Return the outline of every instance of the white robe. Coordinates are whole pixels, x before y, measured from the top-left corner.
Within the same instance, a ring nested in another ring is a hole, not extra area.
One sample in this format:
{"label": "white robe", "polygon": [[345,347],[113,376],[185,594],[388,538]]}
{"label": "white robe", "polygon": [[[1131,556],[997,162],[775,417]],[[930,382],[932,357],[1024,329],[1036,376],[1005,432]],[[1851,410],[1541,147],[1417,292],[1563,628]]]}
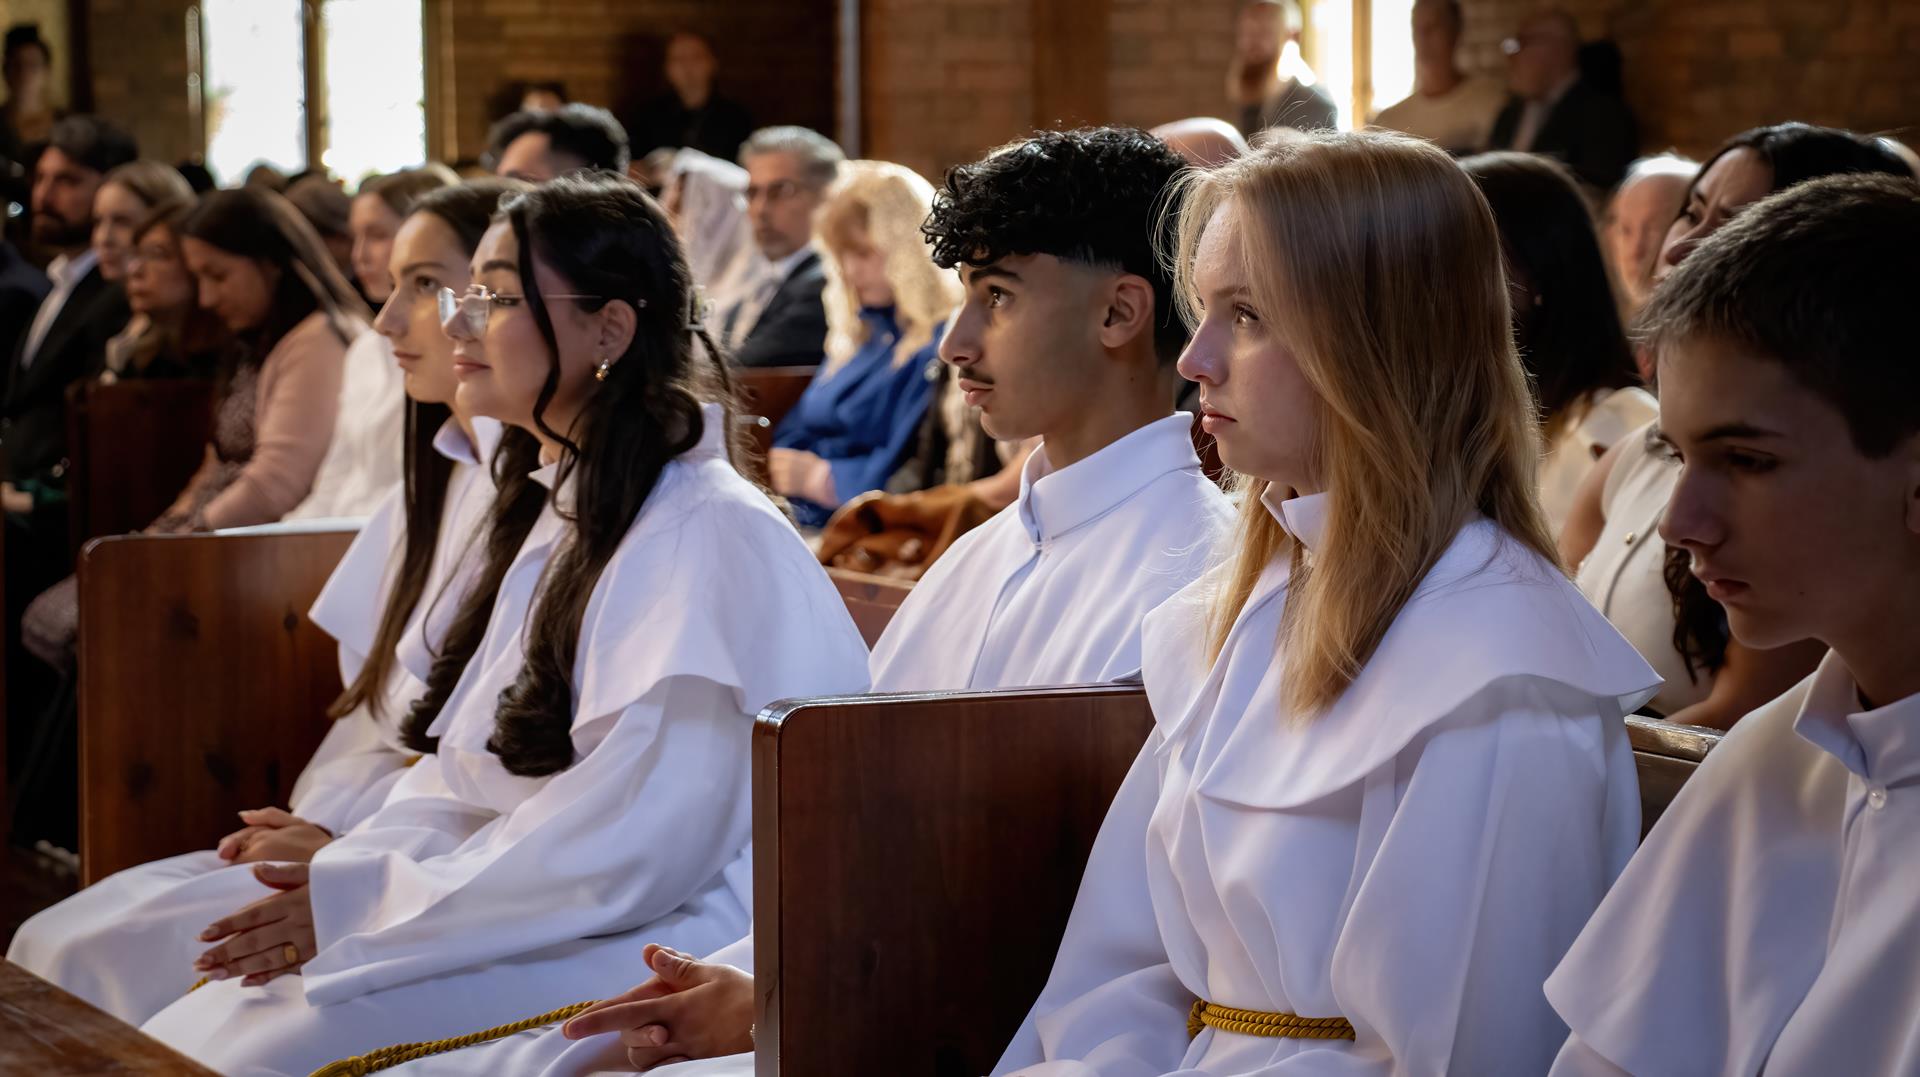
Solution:
{"label": "white robe", "polygon": [[[1480,518],[1467,524],[1416,591],[1353,684],[1325,714],[1301,720],[1282,713],[1277,642],[1291,565],[1285,556],[1268,567],[1210,667],[1204,622],[1215,578],[1202,579],[1147,618],[1144,679],[1158,726],[1121,788],[1097,839],[1051,976],[996,1072],[1038,1075],[1314,1075],[1541,1074],[1563,1034],[1538,987],[1633,850],[1638,830],[1637,784],[1622,717],[1650,694],[1658,679],[1556,569]],[[1223,1006],[1350,1020],[1356,1041],[1266,1039],[1206,1029],[1189,1041],[1187,1013],[1199,997]],[[1328,494],[1268,505],[1308,550],[1321,541]]]}
{"label": "white robe", "polygon": [[[231,865],[209,849],[144,864],[112,875],[27,921],[11,942],[7,958],[129,1023],[140,1024],[183,995],[197,977],[190,964],[206,948],[197,935],[210,923],[264,894],[249,865]],[[382,720],[365,705],[332,723],[322,743],[293,786],[291,811],[337,834],[345,834],[372,813],[415,755],[399,741],[398,724],[424,689],[428,667],[474,574],[469,548],[480,535],[495,491],[487,465],[500,437],[497,422],[475,420],[476,447],[451,420],[436,436],[435,449],[454,462],[428,582],[402,634],[382,695]],[[357,536],[317,599],[309,616],[338,641],[343,684],[357,677],[375,638],[404,545],[405,521],[402,489],[395,487]]]}
{"label": "white robe", "polygon": [[189,995],[147,1022],[145,1031],[226,1074],[305,1074],[329,1061],[400,1041],[442,1038],[624,988],[640,946],[651,939],[704,952],[740,935],[748,920],[749,738],[753,716],[776,698],[858,692],[866,686],[865,647],[836,591],[788,521],[725,461],[719,412],[709,408],[706,438],[669,466],[599,579],[583,619],[573,677],[573,766],[542,778],[512,775],[487,748],[499,693],[515,681],[522,665],[526,612],[551,555],[569,528],[551,503],[503,580],[486,638],[433,730],[440,749],[409,770],[368,823],[315,856],[311,887],[318,951],[301,974],[248,990],[227,979]]}
{"label": "white robe", "polygon": [[1920,1071],[1920,894],[1912,869],[1920,846],[1920,695],[1863,713],[1855,683],[1839,656],[1829,653],[1809,680],[1739,721],[1685,786],[1547,984],[1546,996],[1573,1031],[1551,1070],[1554,1077],[1749,1077],[1756,1074],[1909,1075]]}
{"label": "white robe", "polygon": [[354,339],[344,355],[336,424],[308,495],[282,519],[290,521],[363,516],[374,510],[391,487],[402,479],[405,406],[404,374],[394,357],[390,340],[369,328]]}
{"label": "white robe", "polygon": [[[1101,682],[1132,676],[1139,670],[1141,625],[1146,613],[1204,573],[1230,525],[1232,510],[1218,487],[1203,475],[1189,435],[1190,416],[1177,415],[1134,432],[1067,468],[1053,470],[1042,445],[1028,458],[1018,499],[986,523],[961,537],[914,587],[879,639],[871,663],[874,691],[978,690]],[[397,1070],[409,1077],[485,1072],[571,1077],[627,1071],[615,1034],[574,1042],[549,1025],[469,1049],[415,1061]],[[753,1073],[751,1054],[660,1068],[659,1077]],[[709,960],[753,971],[751,935],[713,954]],[[638,963],[627,970],[631,986],[650,976]]]}

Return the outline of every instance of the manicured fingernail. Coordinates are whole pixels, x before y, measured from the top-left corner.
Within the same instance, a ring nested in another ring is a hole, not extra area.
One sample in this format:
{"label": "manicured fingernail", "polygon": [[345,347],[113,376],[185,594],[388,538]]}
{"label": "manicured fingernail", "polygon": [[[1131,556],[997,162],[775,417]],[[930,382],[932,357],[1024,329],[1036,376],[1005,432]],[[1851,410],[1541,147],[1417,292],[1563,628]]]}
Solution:
{"label": "manicured fingernail", "polygon": [[208,974],[208,978],[213,981],[221,981],[226,979],[229,975],[228,971],[223,968],[215,969]]}
{"label": "manicured fingernail", "polygon": [[664,1045],[667,1039],[667,1034],[665,1029],[659,1026],[654,1026],[647,1029],[648,1041],[655,1046]]}

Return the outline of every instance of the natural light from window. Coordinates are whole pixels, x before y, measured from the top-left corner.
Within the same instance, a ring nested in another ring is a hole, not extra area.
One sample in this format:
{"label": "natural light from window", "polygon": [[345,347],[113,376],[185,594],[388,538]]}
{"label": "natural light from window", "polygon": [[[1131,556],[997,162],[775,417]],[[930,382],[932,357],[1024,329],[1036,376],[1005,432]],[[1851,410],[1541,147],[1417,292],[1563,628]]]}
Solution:
{"label": "natural light from window", "polygon": [[1415,84],[1415,67],[1411,26],[1412,0],[1371,0],[1371,55],[1372,97],[1370,112],[1375,113],[1412,95]]}
{"label": "natural light from window", "polygon": [[207,140],[206,164],[221,184],[238,184],[254,164],[265,162],[287,174],[306,168],[301,0],[203,0],[203,78]]}
{"label": "natural light from window", "polygon": [[327,146],[321,157],[324,164],[351,189],[370,173],[385,173],[422,164],[425,155],[424,62],[422,0],[326,0],[320,9],[323,23],[327,130]]}

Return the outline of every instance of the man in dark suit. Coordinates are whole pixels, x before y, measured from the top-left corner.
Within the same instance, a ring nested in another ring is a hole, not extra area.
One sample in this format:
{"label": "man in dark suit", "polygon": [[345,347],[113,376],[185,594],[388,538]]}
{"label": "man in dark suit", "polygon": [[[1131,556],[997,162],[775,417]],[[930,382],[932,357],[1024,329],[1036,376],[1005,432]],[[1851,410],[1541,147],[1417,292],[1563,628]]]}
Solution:
{"label": "man in dark suit", "polygon": [[836,144],[818,133],[801,127],[773,127],[754,132],[742,147],[740,162],[748,172],[748,212],[760,256],[753,280],[740,300],[721,313],[721,336],[735,364],[747,367],[815,366],[823,359],[827,325],[821,295],[825,282],[825,268],[812,244],[813,217],[845,156]]}
{"label": "man in dark suit", "polygon": [[1580,39],[1577,24],[1565,11],[1548,9],[1530,18],[1515,37],[1502,44],[1508,56],[1511,97],[1495,121],[1490,140],[1491,148],[1537,153],[1561,159],[1586,183],[1604,192],[1616,186],[1640,151],[1636,120],[1624,100],[1582,79],[1579,64]]}

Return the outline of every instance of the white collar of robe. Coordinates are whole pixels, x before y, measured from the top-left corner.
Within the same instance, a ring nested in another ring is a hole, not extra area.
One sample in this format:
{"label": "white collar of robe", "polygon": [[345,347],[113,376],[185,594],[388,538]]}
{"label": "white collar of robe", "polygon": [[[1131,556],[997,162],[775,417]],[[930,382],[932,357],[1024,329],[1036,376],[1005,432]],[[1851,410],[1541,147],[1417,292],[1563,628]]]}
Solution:
{"label": "white collar of robe", "polygon": [[1029,457],[1023,469],[1016,509],[1033,544],[1041,545],[1101,517],[1167,473],[1201,466],[1191,441],[1192,417],[1186,413],[1177,413],[1137,429],[1083,459],[1056,471],[1047,459],[1043,442]]}
{"label": "white collar of robe", "polygon": [[[698,442],[676,459],[689,461],[705,457],[727,458],[726,414],[719,404],[708,403],[701,406],[703,424],[702,435]],[[571,509],[573,473],[569,473],[566,488],[555,490],[560,465],[557,461],[545,465],[530,473],[530,478],[550,490],[556,491],[556,502],[564,502],[563,507]]]}
{"label": "white collar of robe", "polygon": [[1262,503],[1270,513],[1294,539],[1310,552],[1321,539],[1329,504],[1329,494],[1325,492],[1315,494],[1285,497],[1283,488],[1270,483],[1261,496]]}
{"label": "white collar of robe", "polygon": [[1885,787],[1920,776],[1920,694],[1869,710],[1862,710],[1857,684],[1841,659],[1830,651],[1820,664],[1793,728],[1801,738],[1837,758],[1846,768],[1866,781]]}

